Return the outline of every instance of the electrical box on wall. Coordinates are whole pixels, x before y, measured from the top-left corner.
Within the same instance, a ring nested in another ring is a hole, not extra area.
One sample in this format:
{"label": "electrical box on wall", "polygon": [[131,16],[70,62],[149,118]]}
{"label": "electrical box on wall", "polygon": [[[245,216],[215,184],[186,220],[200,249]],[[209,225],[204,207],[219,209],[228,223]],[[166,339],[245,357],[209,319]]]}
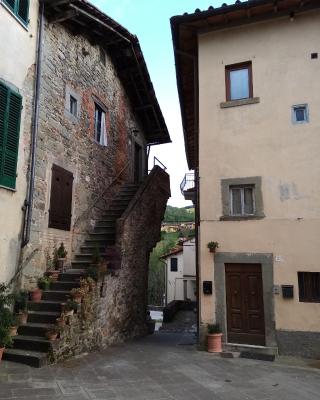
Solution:
{"label": "electrical box on wall", "polygon": [[283,298],[288,299],[293,299],[294,297],[294,286],[292,285],[282,285],[282,294]]}
{"label": "electrical box on wall", "polygon": [[207,295],[211,295],[212,293],[212,281],[204,281],[203,284],[203,293]]}

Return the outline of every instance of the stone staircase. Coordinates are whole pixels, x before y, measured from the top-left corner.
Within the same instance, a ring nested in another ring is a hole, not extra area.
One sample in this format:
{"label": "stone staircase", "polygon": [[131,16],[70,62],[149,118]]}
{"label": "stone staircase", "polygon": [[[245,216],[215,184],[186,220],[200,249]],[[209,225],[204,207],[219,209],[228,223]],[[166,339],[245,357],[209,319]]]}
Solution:
{"label": "stone staircase", "polygon": [[26,364],[35,367],[40,367],[50,362],[49,356],[54,342],[47,340],[45,335],[46,331],[56,326],[56,320],[61,314],[62,306],[70,297],[70,291],[74,288],[79,286],[80,278],[86,274],[86,269],[90,266],[94,252],[99,248],[101,257],[112,264],[112,255],[107,251],[108,247],[112,247],[116,242],[116,222],[127,208],[131,200],[137,192],[139,186],[134,184],[127,184],[121,188],[115,199],[111,203],[109,209],[102,215],[101,219],[97,220],[93,230],[80,248],[80,251],[75,256],[71,264],[71,268],[64,272],[59,274],[58,280],[51,284],[50,290],[44,291],[40,302],[28,301],[28,319],[26,324],[19,327],[18,331],[18,335],[13,338],[14,342],[13,347],[5,350],[3,358],[6,360]]}

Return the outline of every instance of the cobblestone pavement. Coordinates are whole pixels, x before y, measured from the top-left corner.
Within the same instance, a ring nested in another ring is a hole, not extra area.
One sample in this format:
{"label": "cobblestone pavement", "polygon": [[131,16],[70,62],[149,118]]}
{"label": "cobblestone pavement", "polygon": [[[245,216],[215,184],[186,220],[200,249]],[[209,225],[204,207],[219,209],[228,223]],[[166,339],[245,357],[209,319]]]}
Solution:
{"label": "cobblestone pavement", "polygon": [[193,345],[193,337],[186,334],[159,333],[143,339],[84,356],[63,364],[35,369],[7,362],[0,363],[0,399],[35,400],[193,400],[266,400],[270,399],[291,400],[320,400],[320,370],[288,366],[274,363],[240,359],[225,359],[203,352],[198,352]]}

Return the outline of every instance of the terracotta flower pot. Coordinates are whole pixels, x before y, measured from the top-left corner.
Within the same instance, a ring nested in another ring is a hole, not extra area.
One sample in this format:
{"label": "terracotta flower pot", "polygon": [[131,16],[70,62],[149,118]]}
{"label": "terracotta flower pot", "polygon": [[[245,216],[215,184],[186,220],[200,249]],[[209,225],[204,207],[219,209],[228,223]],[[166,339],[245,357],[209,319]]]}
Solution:
{"label": "terracotta flower pot", "polygon": [[207,337],[208,352],[213,353],[221,353],[222,351],[222,333],[216,333],[212,334],[208,334]]}
{"label": "terracotta flower pot", "polygon": [[66,258],[58,258],[57,263],[57,267],[59,271],[63,271],[64,270],[64,266],[65,264]]}
{"label": "terracotta flower pot", "polygon": [[9,335],[13,337],[13,336],[17,336],[17,334],[18,326],[13,326],[9,327]]}
{"label": "terracotta flower pot", "polygon": [[46,336],[49,341],[54,341],[56,340],[58,336],[58,332],[54,332],[48,331],[47,333],[46,331]]}
{"label": "terracotta flower pot", "polygon": [[3,347],[2,349],[0,346],[0,360],[1,362],[2,358],[5,348]]}
{"label": "terracotta flower pot", "polygon": [[53,271],[49,271],[47,274],[47,276],[51,278],[53,282],[56,282],[58,279],[60,272],[61,271],[55,270]]}
{"label": "terracotta flower pot", "polygon": [[215,248],[211,248],[209,249],[210,253],[215,253],[216,251],[216,249]]}
{"label": "terracotta flower pot", "polygon": [[66,320],[63,318],[57,318],[56,321],[58,326],[62,327],[66,325]]}
{"label": "terracotta flower pot", "polygon": [[73,310],[69,310],[65,312],[65,315],[69,317],[73,315],[74,314],[74,310],[72,309]]}
{"label": "terracotta flower pot", "polygon": [[40,302],[42,297],[42,290],[38,288],[32,291],[31,292],[31,301],[38,302]]}
{"label": "terracotta flower pot", "polygon": [[28,312],[19,312],[19,314],[17,316],[19,324],[20,325],[25,325],[27,322],[28,316]]}

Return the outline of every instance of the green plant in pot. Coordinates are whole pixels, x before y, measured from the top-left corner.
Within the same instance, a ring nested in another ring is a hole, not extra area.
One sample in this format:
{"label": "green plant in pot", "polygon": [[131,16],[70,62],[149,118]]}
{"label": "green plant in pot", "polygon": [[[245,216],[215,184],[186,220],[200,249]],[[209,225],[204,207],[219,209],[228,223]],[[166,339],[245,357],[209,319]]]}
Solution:
{"label": "green plant in pot", "polygon": [[208,332],[207,337],[208,352],[213,353],[221,353],[222,351],[222,332],[220,328],[219,324],[208,324],[207,329]]}
{"label": "green plant in pot", "polygon": [[215,253],[217,248],[219,248],[219,243],[214,241],[212,241],[208,243],[207,246],[209,250],[211,253]]}
{"label": "green plant in pot", "polygon": [[64,271],[65,264],[67,255],[68,253],[65,248],[64,245],[64,243],[62,242],[57,250],[56,255],[57,269],[60,271]]}
{"label": "green plant in pot", "polygon": [[14,293],[14,312],[16,313],[18,321],[18,325],[22,325],[26,324],[28,316],[27,305],[29,295],[27,290],[20,290]]}
{"label": "green plant in pot", "polygon": [[46,291],[51,289],[50,288],[50,287],[52,283],[52,279],[49,277],[45,276],[38,279],[38,285],[39,289]]}
{"label": "green plant in pot", "polygon": [[78,307],[78,303],[70,299],[67,302],[62,305],[62,309],[65,316],[71,316],[77,311]]}
{"label": "green plant in pot", "polygon": [[58,251],[55,247],[53,251],[53,255],[52,258],[47,250],[46,255],[46,271],[45,275],[51,278],[53,282],[54,281],[57,281],[60,273],[56,268],[58,261],[58,255],[57,251]]}
{"label": "green plant in pot", "polygon": [[10,335],[10,326],[13,321],[13,314],[9,308],[12,304],[14,300],[14,296],[9,292],[7,286],[4,284],[0,284],[0,361],[1,361],[5,348],[11,347],[12,343],[12,338]]}
{"label": "green plant in pot", "polygon": [[60,331],[59,327],[54,327],[56,328],[53,328],[47,331],[45,335],[46,335],[46,338],[50,341],[55,341],[57,338],[60,332]]}

